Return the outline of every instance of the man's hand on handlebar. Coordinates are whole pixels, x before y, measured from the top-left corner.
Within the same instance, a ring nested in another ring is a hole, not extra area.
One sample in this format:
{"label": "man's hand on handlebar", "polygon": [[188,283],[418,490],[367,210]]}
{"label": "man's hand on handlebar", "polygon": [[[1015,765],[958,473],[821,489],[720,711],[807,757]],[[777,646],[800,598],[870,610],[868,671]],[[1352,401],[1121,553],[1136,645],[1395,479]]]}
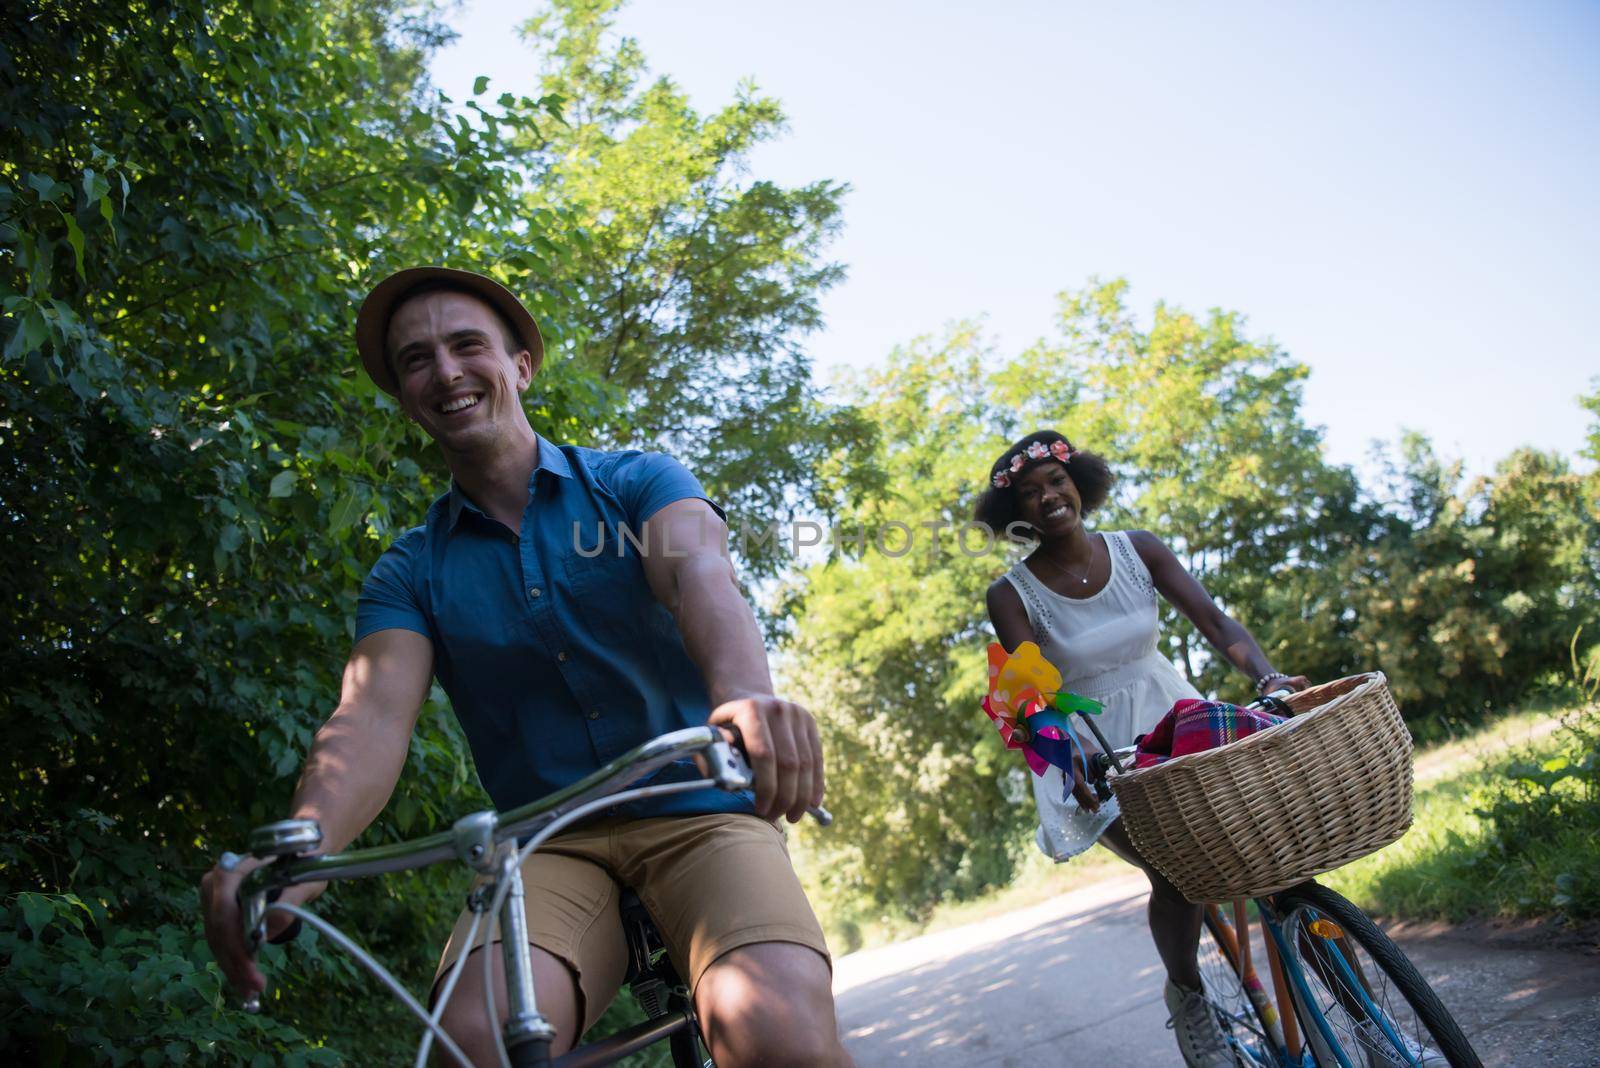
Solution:
{"label": "man's hand on handlebar", "polygon": [[710,715],[709,724],[737,731],[755,777],[755,805],[758,816],[771,820],[784,816],[791,822],[798,822],[811,806],[821,806],[825,788],[822,751],[816,720],[806,708],[768,694],[754,694],[721,703]]}
{"label": "man's hand on handlebar", "polygon": [[[255,857],[244,857],[230,870],[223,868],[220,860],[202,879],[200,890],[205,935],[212,952],[228,981],[242,998],[264,991],[265,981],[254,959],[254,949],[246,940],[238,894],[245,876],[267,862]],[[304,904],[320,894],[327,884],[318,883],[291,887],[284,891],[279,900],[294,904]],[[269,939],[278,936],[293,922],[290,916],[273,911],[267,915],[267,935]]]}

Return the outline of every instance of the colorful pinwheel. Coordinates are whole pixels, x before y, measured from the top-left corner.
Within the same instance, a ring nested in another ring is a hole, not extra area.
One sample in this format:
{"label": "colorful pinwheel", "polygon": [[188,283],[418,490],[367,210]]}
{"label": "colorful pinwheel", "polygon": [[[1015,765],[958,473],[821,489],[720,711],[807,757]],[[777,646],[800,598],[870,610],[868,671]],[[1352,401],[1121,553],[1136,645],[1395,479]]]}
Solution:
{"label": "colorful pinwheel", "polygon": [[1020,644],[1014,654],[1009,654],[996,642],[988,647],[990,692],[983,698],[982,707],[998,729],[1007,748],[1021,750],[1033,774],[1042,776],[1048,766],[1055,766],[1071,777],[1074,747],[1080,748],[1069,717],[1074,713],[1098,714],[1101,704],[1074,694],[1061,692],[1062,676],[1043,656],[1037,644],[1031,641]]}

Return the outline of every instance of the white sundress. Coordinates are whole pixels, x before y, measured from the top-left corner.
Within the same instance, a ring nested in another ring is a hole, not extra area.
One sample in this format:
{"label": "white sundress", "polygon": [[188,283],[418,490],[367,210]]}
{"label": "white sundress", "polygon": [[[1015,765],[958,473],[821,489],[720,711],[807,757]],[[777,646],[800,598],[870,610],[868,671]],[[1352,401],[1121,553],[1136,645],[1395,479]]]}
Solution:
{"label": "white sundress", "polygon": [[[1044,658],[1063,673],[1063,689],[1100,702],[1104,707],[1096,722],[1109,743],[1116,749],[1134,744],[1135,736],[1149,731],[1177,700],[1202,696],[1160,652],[1156,591],[1151,576],[1125,532],[1101,533],[1110,559],[1110,575],[1103,589],[1083,599],[1070,598],[1050,590],[1020,561],[1004,575],[1018,592]],[[1043,776],[1030,775],[1040,823],[1036,835],[1036,845],[1055,861],[1061,862],[1090,848],[1120,812],[1114,797],[1093,814],[1082,809],[1066,789],[1062,771],[1051,765]],[[1079,735],[1093,739],[1079,723]]]}

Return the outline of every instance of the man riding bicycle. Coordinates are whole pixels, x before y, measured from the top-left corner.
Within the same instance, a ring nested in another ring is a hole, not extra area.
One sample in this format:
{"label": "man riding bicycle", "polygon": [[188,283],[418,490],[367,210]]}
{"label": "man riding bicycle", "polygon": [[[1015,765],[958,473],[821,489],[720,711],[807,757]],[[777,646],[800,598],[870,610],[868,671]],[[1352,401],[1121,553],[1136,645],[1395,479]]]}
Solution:
{"label": "man riding bicycle", "polygon": [[[652,736],[708,722],[738,730],[757,779],[754,795],[703,791],[644,800],[551,839],[523,868],[538,1008],[557,1030],[551,1053],[567,1050],[616,995],[629,960],[617,910],[621,886],[631,886],[649,909],[692,993],[703,1034],[717,1065],[850,1064],[837,1038],[828,947],[786,855],[777,817],[796,821],[823,797],[823,766],[816,724],[808,710],[774,696],[761,634],[735,582],[722,514],[687,470],[663,453],[601,451],[551,444],[533,431],[520,401],[543,360],[543,344],[532,317],[509,291],[480,274],[425,266],[394,273],[370,291],[356,319],[357,348],[366,373],[440,446],[453,486],[376,562],[360,592],[355,637],[337,708],[315,737],[292,803],[291,816],[319,821],[324,852],[343,850],[382,811],[400,775],[420,708],[435,677],[446,691],[471,747],[478,774],[496,807],[504,811],[571,784]],[[201,883],[207,938],[226,976],[242,995],[264,986],[242,934],[235,894],[255,859],[229,869],[213,868]],[[482,969],[468,967],[442,1025],[477,1064],[495,1062],[495,1036],[483,1010]],[[441,955],[440,976],[465,949],[466,912]],[[504,972],[496,950],[494,1004],[507,1006]],[[293,887],[284,901],[309,901],[321,888]],[[691,768],[668,768],[658,781],[699,774]]]}

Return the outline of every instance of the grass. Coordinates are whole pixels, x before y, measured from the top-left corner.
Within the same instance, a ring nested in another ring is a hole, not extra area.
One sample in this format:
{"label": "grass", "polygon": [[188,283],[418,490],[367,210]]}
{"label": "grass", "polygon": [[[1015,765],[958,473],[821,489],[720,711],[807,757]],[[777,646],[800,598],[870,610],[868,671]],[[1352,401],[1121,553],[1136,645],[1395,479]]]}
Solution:
{"label": "grass", "polygon": [[1559,918],[1578,922],[1600,914],[1600,802],[1593,785],[1597,760],[1595,726],[1600,713],[1592,706],[1586,711],[1497,723],[1459,753],[1430,752],[1420,756],[1413,828],[1400,841],[1319,879],[1367,910],[1385,916],[1458,922],[1471,917]]}

